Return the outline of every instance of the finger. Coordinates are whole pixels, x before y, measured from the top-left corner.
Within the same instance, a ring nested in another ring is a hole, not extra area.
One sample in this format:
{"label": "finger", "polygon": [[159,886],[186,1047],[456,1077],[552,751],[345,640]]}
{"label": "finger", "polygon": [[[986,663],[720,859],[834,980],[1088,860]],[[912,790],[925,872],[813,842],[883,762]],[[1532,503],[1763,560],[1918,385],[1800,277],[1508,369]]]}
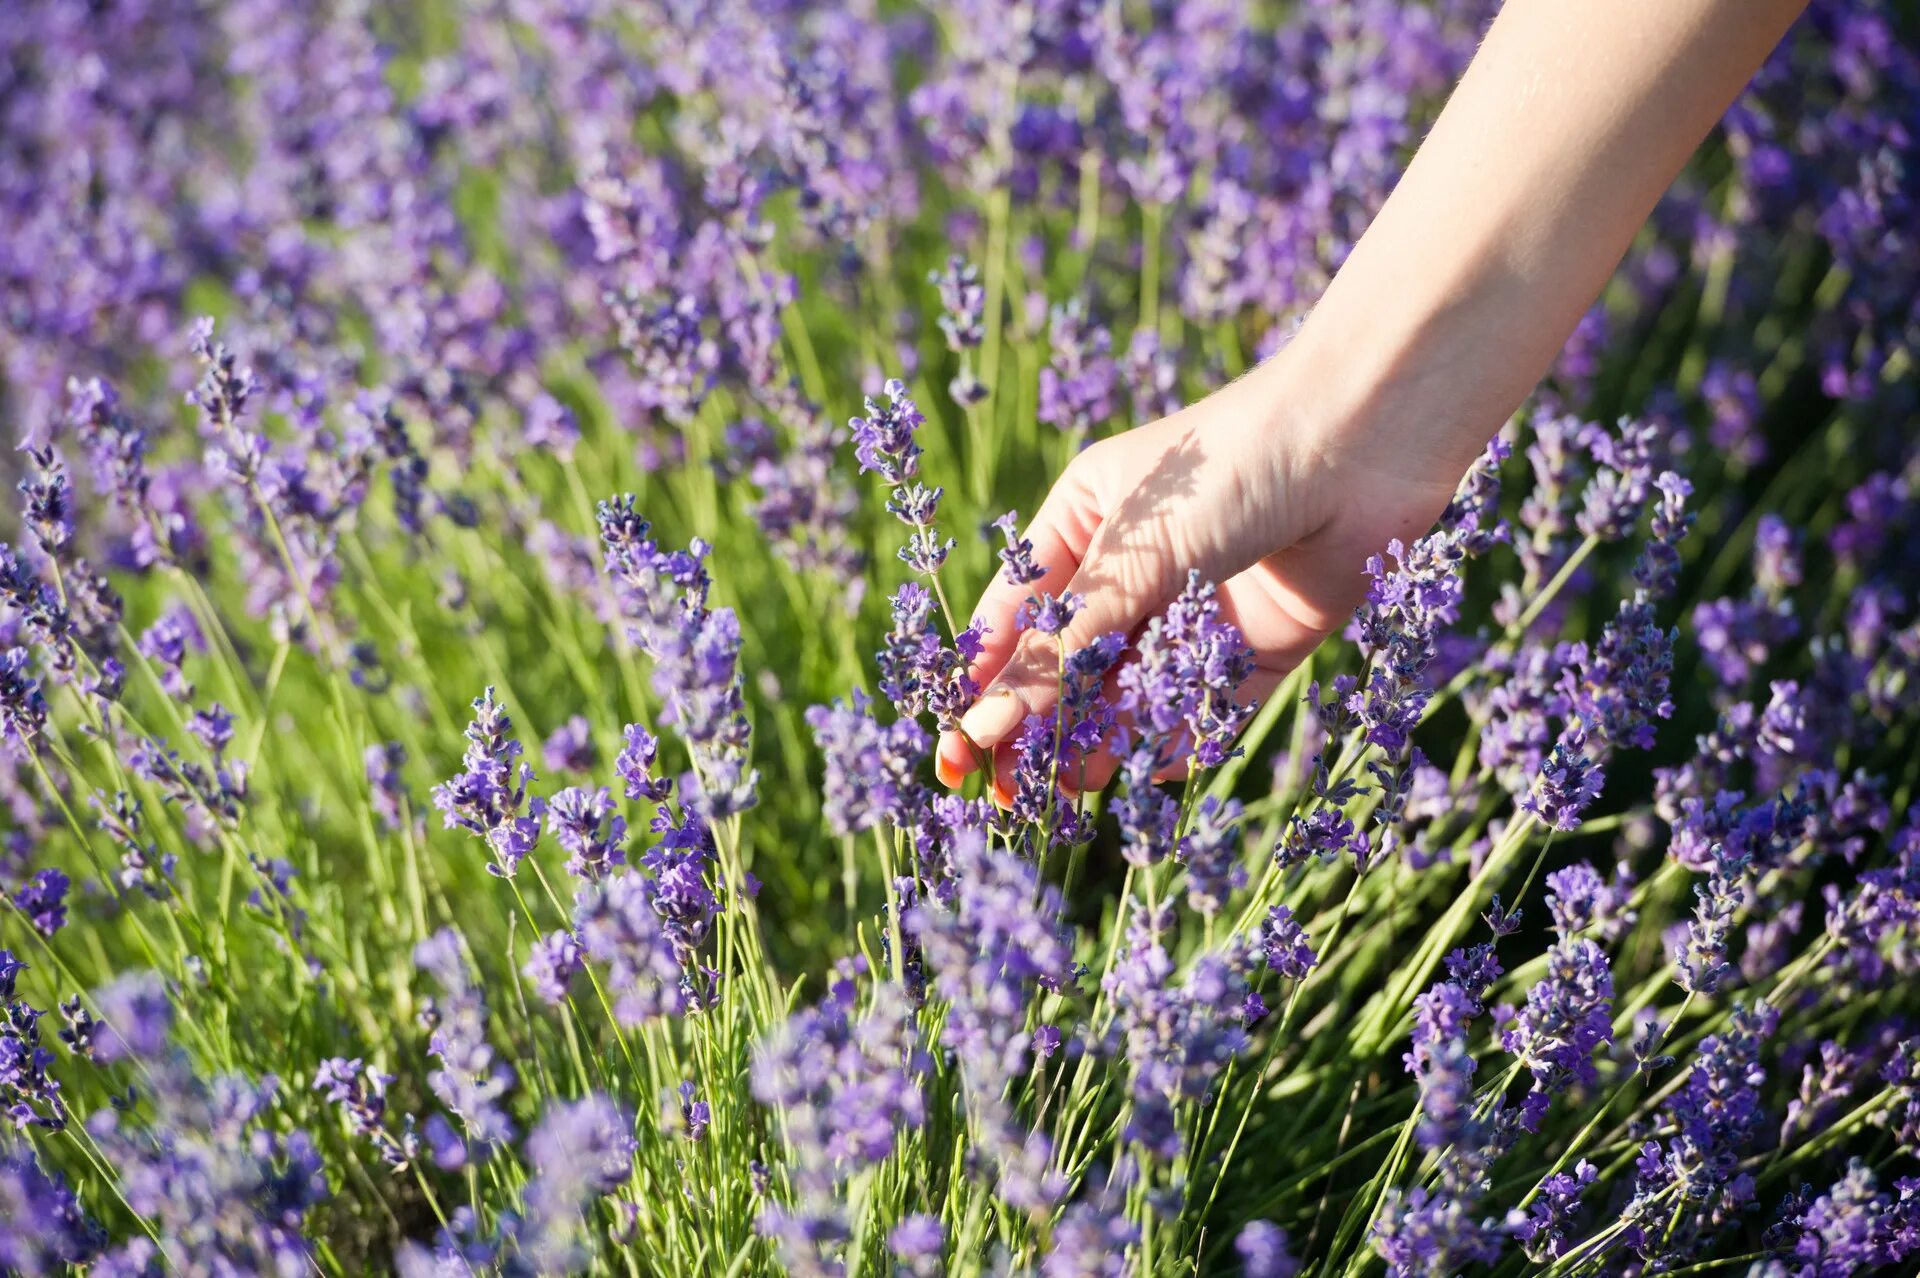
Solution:
{"label": "finger", "polygon": [[1080,609],[1058,636],[1031,629],[1022,634],[1009,660],[961,722],[962,731],[982,748],[1010,739],[1028,715],[1050,713],[1057,697],[1063,651],[1071,653],[1110,633],[1130,634],[1137,623],[1173,598],[1164,548],[1147,536],[1134,536],[1111,520],[1099,527],[1066,590],[1080,599]]}
{"label": "finger", "polygon": [[[1042,577],[1031,583],[1012,583],[1003,571],[995,571],[972,616],[987,627],[981,650],[967,672],[977,686],[987,687],[1004,668],[1019,643],[1018,614],[1026,599],[1038,592],[1058,594],[1074,576],[1100,521],[1089,490],[1071,467],[1050,492],[1023,536],[1033,544],[1034,560],[1046,570]],[[980,763],[980,751],[991,742],[969,741],[959,733],[942,733],[936,755],[936,772],[943,784],[954,786]],[[1027,711],[1023,706],[1008,711],[1016,725]]]}

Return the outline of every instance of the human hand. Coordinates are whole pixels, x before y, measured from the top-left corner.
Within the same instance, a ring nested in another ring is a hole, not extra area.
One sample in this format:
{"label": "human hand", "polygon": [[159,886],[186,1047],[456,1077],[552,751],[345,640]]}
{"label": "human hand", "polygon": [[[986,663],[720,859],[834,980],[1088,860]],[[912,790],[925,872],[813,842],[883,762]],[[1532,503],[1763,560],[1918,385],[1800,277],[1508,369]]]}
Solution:
{"label": "human hand", "polygon": [[[1049,713],[1056,698],[1061,642],[1070,653],[1113,631],[1134,638],[1183,588],[1191,569],[1217,584],[1223,615],[1242,631],[1257,664],[1241,696],[1261,700],[1329,633],[1340,626],[1365,594],[1364,562],[1396,536],[1410,541],[1430,527],[1450,499],[1458,477],[1445,462],[1377,448],[1356,415],[1328,407],[1337,397],[1315,391],[1304,361],[1291,347],[1253,373],[1170,417],[1093,444],[1069,464],[1024,532],[1045,575],[1026,585],[996,573],[973,614],[990,628],[969,675],[985,690],[961,720],[961,731],[942,734],[936,765],[943,783],[956,786],[991,750],[997,796],[1008,800],[1013,742],[1028,715]],[[1080,595],[1082,606],[1058,638],[1016,625],[1021,606],[1032,594]],[[1104,750],[1085,762],[1084,783],[1097,789],[1111,777],[1116,760]]]}

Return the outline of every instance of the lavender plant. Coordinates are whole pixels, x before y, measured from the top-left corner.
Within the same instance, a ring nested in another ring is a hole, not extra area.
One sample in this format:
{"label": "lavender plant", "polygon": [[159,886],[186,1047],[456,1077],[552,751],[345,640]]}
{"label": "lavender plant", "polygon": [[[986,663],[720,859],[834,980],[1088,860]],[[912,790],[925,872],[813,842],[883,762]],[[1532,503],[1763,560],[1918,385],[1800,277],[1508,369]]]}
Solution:
{"label": "lavender plant", "polygon": [[[971,702],[983,624],[956,609],[994,575],[1029,589],[1043,576],[1014,513],[1079,447],[1173,409],[1279,347],[1376,210],[1491,13],[1477,1],[940,6],[481,0],[426,4],[13,0],[0,27],[0,403],[14,437],[0,567],[0,1274],[142,1274],[1460,1275],[1911,1273],[1920,1260],[1920,447],[1913,432],[1920,35],[1897,6],[1817,0],[1668,199],[1539,395],[1490,445],[1436,528],[1379,550],[1352,624],[1255,703],[1248,648],[1198,575],[1150,626],[1061,653],[1056,708],[1029,719],[984,784],[939,788],[929,753]],[[1083,601],[1034,591],[1018,625],[1058,636]],[[1108,793],[1084,783],[1101,755],[1121,761]]]}

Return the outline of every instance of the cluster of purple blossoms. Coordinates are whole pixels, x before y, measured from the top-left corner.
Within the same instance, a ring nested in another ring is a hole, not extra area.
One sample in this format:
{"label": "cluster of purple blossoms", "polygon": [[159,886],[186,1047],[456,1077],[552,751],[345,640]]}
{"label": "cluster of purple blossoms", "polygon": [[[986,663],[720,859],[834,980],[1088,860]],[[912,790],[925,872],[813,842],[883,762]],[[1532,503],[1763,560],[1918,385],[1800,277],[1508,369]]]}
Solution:
{"label": "cluster of purple blossoms", "polygon": [[600,503],[597,516],[607,572],[617,587],[621,615],[634,642],[654,660],[653,685],[666,703],[662,721],[673,726],[688,746],[694,765],[691,792],[682,796],[708,820],[719,820],[742,813],[756,802],[758,776],[746,763],[751,731],[745,712],[739,661],[741,640],[738,618],[732,609],[707,606],[711,580],[702,565],[710,547],[696,539],[686,551],[665,551],[652,537],[649,523],[637,513],[631,494]]}
{"label": "cluster of purple blossoms", "polygon": [[1554,1173],[1541,1182],[1537,1196],[1526,1210],[1515,1209],[1508,1214],[1507,1228],[1520,1243],[1524,1254],[1535,1263],[1546,1264],[1558,1259],[1569,1251],[1569,1231],[1580,1210],[1583,1191],[1597,1179],[1598,1169],[1591,1163],[1581,1158],[1572,1171]]}
{"label": "cluster of purple blossoms", "polygon": [[1200,767],[1217,767],[1232,755],[1232,744],[1257,707],[1239,700],[1240,689],[1254,669],[1254,656],[1237,628],[1222,618],[1214,586],[1193,572],[1181,593],[1160,616],[1154,618],[1136,644],[1137,658],[1122,667],[1118,676],[1121,708],[1132,715],[1142,744],[1154,752],[1156,771],[1191,756]]}
{"label": "cluster of purple blossoms", "polygon": [[1318,957],[1305,930],[1286,905],[1272,906],[1252,938],[1254,947],[1263,959],[1267,968],[1287,979],[1300,980],[1318,963]]}
{"label": "cluster of purple blossoms", "polygon": [[39,1023],[46,1014],[16,996],[18,975],[27,968],[10,950],[0,949],[0,1110],[17,1133],[35,1127],[51,1131],[63,1130],[69,1117],[60,1082],[47,1069],[55,1060],[52,1050],[43,1044]]}
{"label": "cluster of purple blossoms", "polygon": [[956,255],[949,258],[944,268],[929,273],[929,280],[937,289],[942,311],[938,323],[949,350],[961,357],[959,369],[948,388],[956,403],[964,405],[978,404],[989,396],[991,390],[976,375],[970,364],[970,353],[980,347],[985,339],[985,287],[980,278],[978,268],[962,257]]}
{"label": "cluster of purple blossoms", "polygon": [[844,837],[862,833],[884,821],[895,826],[904,825],[909,811],[921,802],[921,786],[914,777],[930,746],[925,732],[909,717],[882,727],[872,716],[870,700],[856,691],[851,702],[809,707],[805,716],[826,763],[824,814],[834,834]]}
{"label": "cluster of purple blossoms", "polygon": [[607,788],[570,787],[555,793],[545,806],[545,822],[556,844],[568,854],[567,871],[577,877],[590,881],[599,881],[625,861],[624,843],[628,823],[618,812]]}
{"label": "cluster of purple blossoms", "polygon": [[533,1173],[522,1194],[524,1214],[513,1237],[507,1270],[537,1274],[569,1274],[581,1271],[593,1254],[588,1234],[588,1209],[594,1202],[624,1189],[632,1176],[636,1145],[632,1113],[604,1095],[592,1093],[578,1101],[553,1101],[528,1135],[525,1152]]}
{"label": "cluster of purple blossoms", "polygon": [[[1436,1156],[1439,1167],[1438,1183],[1389,1192],[1375,1220],[1371,1241],[1396,1278],[1451,1273],[1466,1265],[1490,1265],[1499,1259],[1504,1241],[1496,1220],[1481,1215],[1481,1202],[1489,1187],[1489,1168],[1545,1113],[1547,1096],[1536,1088],[1516,1109],[1499,1096],[1477,1098],[1472,1090],[1477,1064],[1468,1043],[1472,1022],[1482,1014],[1487,993],[1503,971],[1489,943],[1451,952],[1445,960],[1449,975],[1415,1000],[1412,1042],[1403,1060],[1419,1085],[1419,1122],[1414,1131],[1416,1143]],[[1496,1022],[1509,1014],[1500,1008]]]}
{"label": "cluster of purple blossoms", "polygon": [[1598,797],[1604,784],[1604,773],[1599,762],[1585,754],[1585,740],[1576,735],[1556,742],[1534,779],[1530,792],[1520,800],[1520,806],[1555,831],[1569,831],[1579,827],[1581,815]]}
{"label": "cluster of purple blossoms", "polygon": [[942,729],[952,728],[980,690],[966,671],[980,652],[985,629],[977,624],[959,633],[950,648],[942,641],[937,620],[937,603],[930,591],[918,582],[902,583],[891,601],[892,622],[877,656],[880,690],[904,718],[931,714]]}
{"label": "cluster of purple blossoms", "polygon": [[883,388],[887,403],[879,406],[870,396],[866,402],[866,418],[852,418],[849,423],[856,456],[861,472],[876,472],[892,488],[913,480],[917,476],[922,450],[914,438],[925,420],[908,393],[906,385],[898,379],[888,379]]}
{"label": "cluster of purple blossoms", "polygon": [[446,829],[463,828],[480,837],[490,849],[489,874],[510,879],[537,842],[545,803],[539,796],[529,797],[528,786],[535,776],[531,766],[520,760],[522,745],[512,734],[512,722],[489,686],[473,703],[474,717],[465,732],[468,745],[463,758],[464,771],[431,791],[434,804],[443,813]]}
{"label": "cluster of purple blossoms", "polygon": [[175,855],[163,852],[145,837],[141,802],[122,790],[110,800],[96,793],[91,799],[99,814],[97,825],[121,850],[121,867],[116,879],[122,891],[140,891],[154,900],[164,899],[172,890],[172,881],[177,862]]}
{"label": "cluster of purple blossoms", "polygon": [[440,985],[442,996],[424,1001],[420,1021],[430,1034],[428,1051],[440,1064],[428,1074],[427,1082],[436,1097],[462,1125],[464,1140],[438,1113],[427,1118],[424,1134],[436,1165],[452,1170],[484,1161],[495,1148],[512,1139],[515,1128],[500,1102],[514,1082],[514,1071],[500,1059],[487,1037],[485,997],[467,960],[459,934],[449,928],[436,933],[416,947],[416,964]]}
{"label": "cluster of purple blossoms", "polygon": [[1333,806],[1318,806],[1304,814],[1294,813],[1274,850],[1275,861],[1284,866],[1298,865],[1315,858],[1323,862],[1329,862],[1351,853],[1357,869],[1364,869],[1370,860],[1371,846],[1367,832],[1357,829],[1341,807]]}
{"label": "cluster of purple blossoms", "polygon": [[384,828],[395,832],[405,825],[403,814],[410,809],[411,802],[401,772],[407,757],[404,745],[396,741],[367,745],[363,757],[367,779],[374,810]]}
{"label": "cluster of purple blossoms", "polygon": [[903,1133],[924,1123],[927,1110],[922,1078],[932,1067],[908,1002],[896,985],[872,985],[863,1010],[858,969],[850,965],[839,973],[821,1004],[793,1015],[757,1052],[751,1073],[754,1098],[782,1114],[794,1160],[795,1202],[765,1208],[758,1222],[759,1231],[775,1240],[790,1272],[807,1274],[839,1272],[829,1257],[849,1236],[842,1205],[836,1200],[844,1183],[861,1170],[886,1159]]}
{"label": "cluster of purple blossoms", "polygon": [[542,763],[548,773],[584,773],[590,771],[597,761],[597,750],[592,738],[591,727],[583,715],[575,714],[549,735],[542,747]]}
{"label": "cluster of purple blossoms", "polygon": [[1014,586],[1027,585],[1039,580],[1045,575],[1045,568],[1034,559],[1034,546],[1031,540],[1019,535],[1017,511],[1008,511],[989,525],[1002,534],[1006,545],[995,553],[1003,566],[1004,579]]}
{"label": "cluster of purple blossoms", "polygon": [[351,1131],[358,1136],[372,1140],[386,1163],[397,1170],[406,1168],[418,1154],[414,1116],[403,1115],[403,1130],[397,1137],[386,1129],[387,1089],[395,1081],[393,1076],[368,1066],[359,1058],[333,1057],[323,1061],[315,1071],[312,1085],[326,1100],[340,1108]]}
{"label": "cluster of purple blossoms", "polygon": [[1203,917],[1212,917],[1224,910],[1232,893],[1246,884],[1246,871],[1241,862],[1241,842],[1238,832],[1243,807],[1235,800],[1220,801],[1207,795],[1194,811],[1187,833],[1181,838],[1175,858],[1187,869],[1186,888],[1188,904]]}
{"label": "cluster of purple blossoms", "polygon": [[1109,420],[1115,413],[1120,370],[1112,356],[1112,335],[1105,327],[1089,322],[1083,302],[1077,298],[1051,309],[1048,325],[1051,361],[1040,373],[1038,420],[1080,437]]}
{"label": "cluster of purple blossoms", "polygon": [[107,1241],[106,1231],[89,1217],[62,1173],[44,1169],[31,1149],[0,1151],[0,1266],[25,1276],[64,1272],[70,1267],[85,1267],[100,1253]]}
{"label": "cluster of purple blossoms", "polygon": [[[841,360],[887,281],[944,212],[955,255],[935,274],[955,396],[1006,395],[974,352],[1020,372],[1040,417],[1076,434],[1177,407],[1182,368],[1210,382],[1277,348],[1324,287],[1404,164],[1418,124],[1474,49],[1489,7],[1475,0],[1291,5],[1251,24],[1232,4],[1015,6],[964,0],[940,20],[861,7],[760,13],[742,2],[649,5],[636,26],[602,0],[515,0],[470,14],[430,49],[364,6],[24,1],[0,38],[0,383],[24,444],[19,544],[0,553],[1,891],[22,935],[117,962],[153,919],[186,929],[177,985],[136,980],[60,1004],[73,1059],[102,1067],[100,1085],[62,1073],[42,1014],[14,996],[18,963],[0,956],[9,1116],[32,1128],[105,1091],[96,1124],[107,1169],[64,1136],[43,1157],[0,1149],[0,1271],[295,1272],[368,1264],[353,1242],[385,1228],[377,1210],[320,1217],[317,1153],[289,1125],[315,1101],[231,1077],[195,1082],[165,1049],[171,1000],[193,1013],[196,1044],[252,1067],[301,1042],[359,982],[304,981],[256,1041],[220,1044],[227,992],[277,988],[215,929],[203,948],[205,868],[166,850],[216,844],[256,912],[322,977],[308,948],[290,864],[300,823],[325,855],[358,763],[303,771],[311,745],[254,735],[264,659],[299,681],[303,647],[327,649],[369,711],[363,742],[438,709],[407,670],[409,643],[353,631],[349,610],[426,567],[447,580],[448,622],[478,640],[489,601],[438,562],[443,524],[490,535],[522,532],[559,605],[583,599],[654,660],[664,720],[686,737],[693,773],[656,777],[657,742],[636,725],[613,767],[627,800],[658,806],[638,863],[578,715],[541,746],[543,769],[575,781],[549,808],[502,713],[438,790],[448,821],[487,839],[494,874],[510,874],[546,824],[583,883],[569,927],[533,941],[524,970],[537,994],[563,1002],[588,962],[649,1046],[739,1045],[713,942],[730,818],[753,802],[739,619],[708,605],[707,548],[655,546],[628,501],[603,516],[608,574],[550,501],[554,477],[621,451],[647,470],[715,462],[786,563],[845,585],[858,612],[851,477],[835,471],[839,435],[798,387],[846,375]],[[1487,778],[1588,851],[1606,822],[1591,819],[1603,769],[1622,792],[1686,682],[1655,607],[1676,590],[1689,492],[1668,459],[1700,423],[1718,457],[1696,456],[1705,480],[1801,472],[1802,387],[1844,400],[1831,510],[1789,489],[1783,508],[1813,536],[1717,483],[1707,508],[1718,534],[1757,514],[1753,588],[1690,609],[1719,723],[1694,759],[1657,774],[1664,849],[1638,811],[1619,813],[1619,871],[1581,863],[1545,878],[1556,941],[1523,1007],[1493,1016],[1536,1094],[1513,1116],[1504,1096],[1474,1096],[1473,1033],[1499,971],[1491,946],[1449,955],[1450,978],[1422,996],[1410,1059],[1421,1094],[1419,1180],[1387,1201],[1376,1236],[1395,1273],[1450,1274],[1495,1260],[1490,1161],[1545,1110],[1545,1096],[1590,1079],[1609,1032],[1609,952],[1657,993],[1662,912],[1704,875],[1684,937],[1668,931],[1691,1021],[1649,1005],[1634,1056],[1712,1030],[1678,1090],[1648,1092],[1623,1129],[1646,1145],[1625,1233],[1602,1235],[1582,1266],[1612,1272],[1685,1268],[1785,1175],[1805,1173],[1765,1235],[1766,1273],[1829,1275],[1912,1262],[1920,1183],[1842,1160],[1874,1143],[1910,1153],[1917,1123],[1914,1040],[1882,999],[1915,969],[1920,819],[1896,830],[1920,666],[1911,532],[1920,524],[1909,440],[1920,66],[1899,16],[1874,1],[1819,0],[1724,124],[1724,165],[1677,188],[1623,270],[1606,306],[1588,310],[1531,421],[1533,483],[1512,532],[1499,518],[1497,440],[1440,524],[1378,569],[1357,626],[1371,668],[1331,683],[1294,741],[1295,805],[1277,850],[1302,918],[1348,854],[1357,873],[1407,845],[1409,868],[1442,872],[1369,885],[1398,912],[1426,910],[1515,826],[1487,813]],[[1317,960],[1299,919],[1273,906],[1230,956],[1192,955],[1180,914],[1126,913],[1116,1026],[1087,1034],[1062,903],[1016,824],[1047,825],[1076,854],[1068,879],[1107,852],[1059,783],[1114,746],[1127,787],[1114,803],[1125,859],[1212,927],[1241,888],[1225,794],[1183,803],[1152,779],[1187,754],[1221,764],[1247,718],[1235,701],[1237,642],[1146,636],[1134,711],[1166,711],[1129,742],[1099,687],[1128,638],[1072,653],[1057,717],[1037,716],[1018,737],[1013,818],[982,801],[927,794],[923,714],[950,728],[974,693],[978,628],[945,637],[925,585],[896,595],[879,687],[908,717],[884,726],[864,700],[815,708],[836,834],[896,826],[914,872],[883,946],[907,989],[848,995],[836,984],[794,1074],[827,1061],[848,1067],[798,1102],[841,1147],[817,1199],[808,1151],[739,1121],[723,1080],[655,1078],[672,1121],[679,1190],[653,1197],[674,1243],[744,1232],[749,1202],[798,1272],[873,1264],[937,1273],[980,1240],[937,1176],[899,1222],[853,1210],[889,1196],[850,1187],[871,1164],[965,1127],[964,1180],[1010,1209],[987,1208],[1015,1258],[1047,1275],[1125,1272],[1195,1224],[1224,1251],[1219,1219],[1184,1201],[1157,1158],[1086,1163],[1090,1134],[1177,1149],[1167,1112],[1241,1097],[1194,1095],[1253,1024],[1253,964],[1301,981]],[[609,1097],[547,1104],[515,1168],[501,1148],[433,1251],[407,1245],[399,1266],[414,1273],[568,1272],[631,1240],[644,1265],[632,1114]],[[932,575],[965,557],[934,533],[943,492],[919,481],[920,420],[900,382],[854,426],[855,450],[910,531],[901,558]],[[476,976],[449,942],[423,958],[449,986],[436,1012],[436,1094],[504,1119]],[[1574,1247],[1582,1196],[1617,1209],[1592,1163],[1550,1175],[1503,1231],[1547,1268]],[[385,1109],[417,1089],[347,1056],[311,1072],[350,1133],[416,1161]],[[222,297],[224,343],[194,326],[201,448],[160,366],[196,294]],[[1512,536],[1525,577],[1472,623],[1464,560]],[[411,821],[397,743],[372,746],[363,761],[372,816],[392,833]],[[314,951],[360,942],[320,914],[367,898],[350,864],[311,878]],[[75,862],[53,809],[91,795],[110,845],[100,884]],[[1725,1025],[1724,990],[1804,979],[1763,1055],[1766,1014]],[[1043,290],[1139,300],[1142,320],[1117,365],[1114,334]],[[1577,598],[1648,523],[1629,601],[1596,614]],[[1615,360],[1610,337],[1693,322],[1699,344],[1680,359]],[[106,1242],[53,1164],[155,1235],[97,1256]],[[1233,1247],[1251,1276],[1292,1274],[1282,1231],[1256,1222]],[[1452,684],[1463,686],[1474,750],[1450,774],[1413,741],[1453,731]],[[530,1094],[560,1035],[499,1021]],[[1879,1077],[1887,1092],[1844,1150],[1811,1136]],[[1309,1040],[1277,1043],[1315,1101],[1346,1086]],[[1063,632],[1079,601],[1036,592],[1019,624]],[[1582,420],[1655,378],[1643,412],[1612,430]],[[1178,250],[1167,263],[1129,243],[1135,203]],[[766,1133],[772,1167],[726,1168],[734,1133]],[[1324,1025],[1355,985],[1346,971],[1305,993]],[[838,308],[823,368],[797,311]],[[1062,1093],[1076,1075],[1114,1076],[1091,1113]],[[1038,581],[1033,546],[1005,532],[1010,579]],[[298,1236],[323,1220],[359,1223],[316,1257]],[[124,621],[118,596],[78,555],[96,556],[132,583]],[[221,629],[217,609],[243,593],[259,624]],[[928,1120],[904,1141],[911,1101],[887,1090],[909,1076]],[[1725,590],[1723,563],[1688,555],[1688,577]],[[675,502],[685,475],[649,473],[649,499]],[[151,709],[175,722],[178,752],[138,723]],[[1808,313],[1776,313],[1810,267]],[[1003,309],[1003,281],[1033,290],[1024,316]],[[425,1133],[436,1153],[459,1143],[435,1115]],[[1363,969],[1398,943],[1338,952]],[[1525,935],[1494,897],[1495,935]],[[460,1179],[419,1164],[428,1195]]]}
{"label": "cluster of purple blossoms", "polygon": [[1180,814],[1179,805],[1172,796],[1154,784],[1153,779],[1158,766],[1156,752],[1142,745],[1128,754],[1121,764],[1120,773],[1123,783],[1114,803],[1123,856],[1132,865],[1144,869],[1164,859],[1174,850]]}
{"label": "cluster of purple blossoms", "polygon": [[1679,1091],[1662,1107],[1663,1128],[1673,1134],[1644,1142],[1637,1162],[1633,1196],[1623,1210],[1621,1243],[1646,1261],[1686,1253],[1693,1239],[1752,1202],[1754,1178],[1740,1166],[1744,1154],[1764,1129],[1759,1086],[1767,1080],[1759,1049],[1778,1025],[1778,1011],[1763,1003],[1735,1007],[1728,1030],[1701,1041],[1697,1060]]}
{"label": "cluster of purple blossoms", "polygon": [[1745,852],[1717,845],[1712,872],[1704,883],[1694,886],[1697,902],[1694,917],[1686,924],[1685,949],[1677,956],[1675,980],[1690,993],[1713,994],[1732,970],[1729,955],[1733,916],[1745,900],[1745,882],[1750,863]]}
{"label": "cluster of purple blossoms", "polygon": [[1638,916],[1632,905],[1633,874],[1626,864],[1617,865],[1611,882],[1604,880],[1590,862],[1582,861],[1547,874],[1545,904],[1551,915],[1554,929],[1563,939],[1591,930],[1602,942],[1616,942],[1632,928]]}
{"label": "cluster of purple blossoms", "polygon": [[659,891],[646,875],[629,868],[582,887],[577,894],[572,920],[573,933],[548,939],[534,959],[552,973],[542,981],[544,995],[563,994],[584,956],[606,966],[605,984],[614,1001],[614,1014],[624,1024],[637,1027],[659,1016],[677,1014],[686,1008],[685,975],[657,903]]}
{"label": "cluster of purple blossoms", "polygon": [[1815,1195],[1808,1186],[1786,1198],[1764,1238],[1785,1273],[1823,1275],[1856,1273],[1901,1263],[1920,1251],[1920,1178],[1904,1177],[1894,1180],[1892,1194],[1880,1189],[1874,1171],[1860,1159],[1852,1159],[1843,1175],[1824,1192]]}
{"label": "cluster of purple blossoms", "polygon": [[1301,1266],[1289,1250],[1289,1238],[1285,1230],[1266,1221],[1258,1220],[1245,1225],[1236,1237],[1234,1245],[1242,1265],[1245,1278],[1295,1278]]}
{"label": "cluster of purple blossoms", "polygon": [[1546,953],[1547,974],[1532,987],[1513,1027],[1504,1032],[1502,1043],[1532,1072],[1535,1091],[1551,1097],[1576,1084],[1592,1085],[1599,1078],[1592,1059],[1596,1049],[1612,1042],[1612,974],[1606,955],[1593,940],[1564,937]]}
{"label": "cluster of purple blossoms", "polygon": [[87,1121],[88,1138],[115,1169],[125,1204],[149,1223],[150,1231],[102,1254],[95,1264],[101,1273],[156,1274],[164,1263],[186,1272],[266,1273],[299,1271],[317,1262],[305,1234],[308,1213],[329,1196],[319,1152],[305,1130],[286,1130],[275,1118],[277,1082],[270,1076],[258,1083],[236,1076],[201,1077],[168,1045],[170,1008],[156,978],[143,974],[125,978],[95,995],[112,1045],[97,1054],[104,1060],[136,1059],[141,1065],[137,1104],[99,1110]]}
{"label": "cluster of purple blossoms", "polygon": [[1064,1209],[1054,1229],[1051,1247],[1039,1264],[1039,1278],[1124,1278],[1129,1271],[1128,1252],[1140,1240],[1141,1230],[1118,1210],[1098,1202],[1077,1202]]}
{"label": "cluster of purple blossoms", "polygon": [[1114,1005],[1130,1079],[1130,1107],[1123,1136],[1153,1158],[1171,1161],[1186,1145],[1179,1125],[1180,1107],[1203,1099],[1221,1070],[1249,1044],[1245,1023],[1249,1008],[1247,983],[1238,963],[1222,954],[1204,954],[1195,961],[1182,982],[1175,982],[1176,966],[1163,941],[1171,923],[1171,910],[1140,907],[1129,922],[1124,950],[1103,983]]}
{"label": "cluster of purple blossoms", "polygon": [[952,853],[954,887],[950,906],[928,901],[903,914],[902,927],[920,941],[936,992],[949,1006],[942,1041],[959,1062],[961,1091],[981,1156],[998,1165],[997,1197],[1021,1211],[1051,1208],[1064,1193],[1064,1183],[1051,1165],[1053,1147],[1045,1132],[1024,1128],[1003,1104],[1003,1088],[1027,1072],[1035,1042],[1028,1028],[1031,1009],[1045,994],[1073,992],[1082,973],[1075,963],[1057,889],[1040,883],[1034,865],[1010,851],[992,849],[984,832],[967,828],[955,835]]}

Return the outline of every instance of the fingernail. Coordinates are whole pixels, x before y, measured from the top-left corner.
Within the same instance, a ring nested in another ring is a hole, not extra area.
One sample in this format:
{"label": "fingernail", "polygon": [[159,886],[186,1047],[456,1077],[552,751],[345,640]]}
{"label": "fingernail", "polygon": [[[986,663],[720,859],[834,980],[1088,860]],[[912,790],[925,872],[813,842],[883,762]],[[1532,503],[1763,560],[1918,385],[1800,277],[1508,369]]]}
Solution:
{"label": "fingernail", "polygon": [[1012,733],[1027,717],[1027,708],[1023,699],[1014,688],[1008,685],[1002,685],[988,690],[962,717],[961,729],[975,743],[983,748],[990,748]]}
{"label": "fingernail", "polygon": [[950,789],[958,788],[965,774],[947,759],[945,748],[945,740],[935,756],[935,768],[936,776],[940,784]]}
{"label": "fingernail", "polygon": [[1009,811],[1013,807],[1014,794],[1013,790],[1004,777],[996,775],[990,789],[991,798],[998,808]]}

